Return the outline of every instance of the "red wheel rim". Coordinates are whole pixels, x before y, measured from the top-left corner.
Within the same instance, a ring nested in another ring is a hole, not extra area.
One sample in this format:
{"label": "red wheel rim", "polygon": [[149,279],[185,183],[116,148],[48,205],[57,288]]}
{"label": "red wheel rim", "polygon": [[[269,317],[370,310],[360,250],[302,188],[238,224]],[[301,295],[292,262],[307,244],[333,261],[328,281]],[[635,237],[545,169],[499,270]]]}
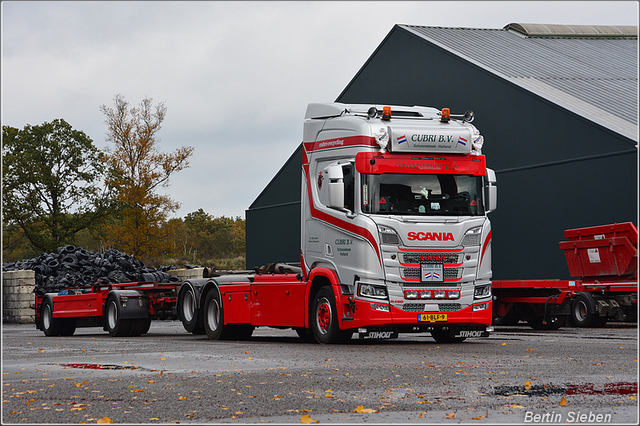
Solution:
{"label": "red wheel rim", "polygon": [[317,319],[319,327],[325,332],[329,329],[330,324],[331,320],[331,308],[329,304],[325,299],[319,305],[317,311]]}

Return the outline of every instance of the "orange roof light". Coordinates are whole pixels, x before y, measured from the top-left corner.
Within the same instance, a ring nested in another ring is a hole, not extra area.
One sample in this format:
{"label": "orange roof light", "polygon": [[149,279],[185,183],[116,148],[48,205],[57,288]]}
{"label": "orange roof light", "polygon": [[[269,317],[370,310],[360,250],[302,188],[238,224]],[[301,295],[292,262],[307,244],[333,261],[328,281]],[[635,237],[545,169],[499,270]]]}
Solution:
{"label": "orange roof light", "polygon": [[445,123],[450,121],[450,109],[448,108],[442,108],[441,113],[441,122],[445,122]]}
{"label": "orange roof light", "polygon": [[389,106],[384,106],[383,109],[382,120],[390,120],[391,116],[391,107]]}

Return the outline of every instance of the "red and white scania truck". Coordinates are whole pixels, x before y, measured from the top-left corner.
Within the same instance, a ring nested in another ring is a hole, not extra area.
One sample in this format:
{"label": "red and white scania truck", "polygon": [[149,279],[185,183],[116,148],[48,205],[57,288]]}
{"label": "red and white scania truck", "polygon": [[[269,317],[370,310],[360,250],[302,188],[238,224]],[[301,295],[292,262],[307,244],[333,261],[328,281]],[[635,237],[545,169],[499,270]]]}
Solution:
{"label": "red and white scania truck", "polygon": [[284,265],[282,273],[226,276],[188,280],[181,286],[177,307],[186,329],[193,332],[204,330],[210,338],[248,336],[257,326],[292,327],[303,337],[312,334],[319,343],[333,343],[350,339],[355,331],[362,338],[394,338],[400,332],[430,331],[437,341],[463,341],[466,337],[487,336],[491,325],[491,229],[486,213],[496,208],[495,174],[487,169],[484,156],[480,152],[483,138],[471,123],[472,112],[460,120],[452,120],[448,111],[422,107],[351,105],[333,103],[308,105],[304,124],[301,205],[301,263],[298,271]]}
{"label": "red and white scania truck", "polygon": [[[469,337],[487,337],[492,330],[491,227],[487,214],[496,208],[497,191],[495,173],[486,167],[485,157],[481,153],[483,138],[472,124],[473,112],[452,116],[447,108],[360,105],[329,103],[308,105],[304,124],[301,205],[300,265],[276,264],[271,272],[235,274],[186,280],[171,293],[162,286],[145,283],[95,286],[90,295],[45,295],[36,306],[40,327],[46,332],[52,321],[60,334],[62,318],[75,318],[84,308],[113,335],[139,334],[146,331],[150,317],[155,319],[156,301],[173,305],[187,332],[204,333],[211,339],[250,337],[255,327],[294,328],[302,338],[314,338],[321,343],[345,342],[356,333],[363,339],[393,338],[404,332],[429,332],[438,342],[460,342]],[[87,310],[89,298],[95,305]]]}

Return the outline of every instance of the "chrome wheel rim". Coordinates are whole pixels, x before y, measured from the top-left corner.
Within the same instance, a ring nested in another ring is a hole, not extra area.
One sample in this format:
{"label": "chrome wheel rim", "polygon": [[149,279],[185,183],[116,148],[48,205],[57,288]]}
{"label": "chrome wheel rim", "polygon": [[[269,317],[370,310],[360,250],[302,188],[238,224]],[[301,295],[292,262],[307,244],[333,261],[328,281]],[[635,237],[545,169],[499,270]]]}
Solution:
{"label": "chrome wheel rim", "polygon": [[117,324],[117,307],[116,303],[113,299],[109,305],[107,315],[108,324],[110,329],[115,329],[115,328]]}
{"label": "chrome wheel rim", "polygon": [[183,299],[182,310],[183,316],[186,321],[189,322],[193,320],[195,311],[195,299],[192,291],[188,289]]}
{"label": "chrome wheel rim", "polygon": [[213,332],[219,328],[220,320],[220,308],[217,299],[212,299],[209,304],[207,310],[207,322],[210,328]]}

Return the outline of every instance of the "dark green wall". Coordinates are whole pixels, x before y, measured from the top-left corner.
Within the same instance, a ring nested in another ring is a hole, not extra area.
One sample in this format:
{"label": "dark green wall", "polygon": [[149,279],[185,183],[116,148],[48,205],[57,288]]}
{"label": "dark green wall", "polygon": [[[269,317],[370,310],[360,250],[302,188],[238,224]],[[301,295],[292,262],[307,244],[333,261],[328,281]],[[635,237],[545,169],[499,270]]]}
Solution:
{"label": "dark green wall", "polygon": [[301,236],[300,225],[300,205],[302,162],[302,145],[299,146],[268,185],[245,212],[246,226],[246,266],[250,269],[271,263],[286,262],[300,262],[300,240]]}
{"label": "dark green wall", "polygon": [[[476,116],[474,123],[485,137],[484,153],[487,157],[487,165],[496,171],[498,179],[498,210],[490,214],[493,231],[492,247],[494,279],[569,279],[564,253],[558,248],[565,229],[630,221],[636,224],[638,215],[637,150],[633,141],[570,112],[434,45],[395,26],[336,101],[345,103],[419,105],[450,109],[453,114],[472,109]],[[274,179],[247,211],[247,267],[252,267],[271,262],[300,261],[300,205],[295,203],[300,198],[301,150],[300,146]]]}
{"label": "dark green wall", "polygon": [[450,108],[453,113],[462,113],[470,108],[476,113],[474,123],[485,137],[484,153],[489,167],[496,171],[498,180],[498,210],[490,214],[493,231],[492,247],[494,279],[569,278],[564,253],[558,248],[565,229],[610,223],[632,221],[637,225],[638,206],[637,169],[637,152],[635,142],[585,119],[480,68],[398,27],[394,28],[336,101],[347,103],[418,105]]}

